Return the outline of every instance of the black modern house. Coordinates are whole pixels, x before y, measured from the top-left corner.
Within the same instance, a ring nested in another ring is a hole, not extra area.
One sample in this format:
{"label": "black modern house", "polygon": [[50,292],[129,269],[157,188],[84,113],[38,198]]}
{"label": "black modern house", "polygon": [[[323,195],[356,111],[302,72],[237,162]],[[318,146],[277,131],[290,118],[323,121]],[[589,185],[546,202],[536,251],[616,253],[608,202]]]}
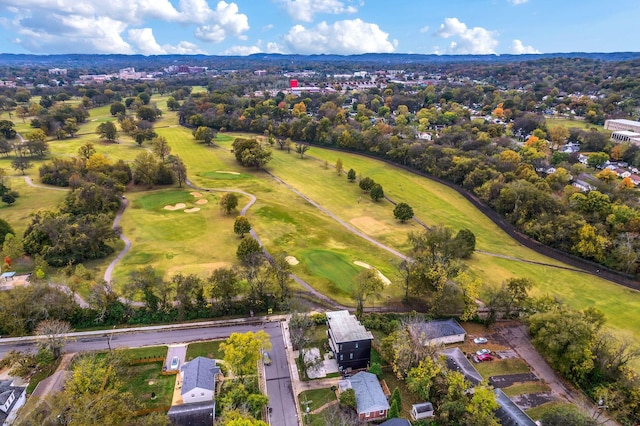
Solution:
{"label": "black modern house", "polygon": [[338,364],[339,371],[343,373],[348,373],[353,370],[361,369],[369,367],[371,352],[371,343],[373,336],[357,319],[346,310],[341,311],[327,312],[328,338],[330,347]]}

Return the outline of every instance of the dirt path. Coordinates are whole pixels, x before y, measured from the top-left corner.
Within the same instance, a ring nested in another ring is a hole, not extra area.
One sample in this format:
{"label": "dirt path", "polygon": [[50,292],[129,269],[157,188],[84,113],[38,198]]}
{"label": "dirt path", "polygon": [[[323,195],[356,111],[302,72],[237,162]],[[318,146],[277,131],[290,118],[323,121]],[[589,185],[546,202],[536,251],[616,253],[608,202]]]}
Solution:
{"label": "dirt path", "polygon": [[498,331],[505,340],[512,346],[515,351],[531,368],[536,375],[540,379],[551,388],[552,395],[559,399],[564,400],[573,404],[585,411],[595,418],[599,415],[600,423],[612,426],[618,425],[618,423],[603,416],[595,405],[580,391],[562,380],[531,344],[525,325],[511,325],[511,326],[498,327]]}

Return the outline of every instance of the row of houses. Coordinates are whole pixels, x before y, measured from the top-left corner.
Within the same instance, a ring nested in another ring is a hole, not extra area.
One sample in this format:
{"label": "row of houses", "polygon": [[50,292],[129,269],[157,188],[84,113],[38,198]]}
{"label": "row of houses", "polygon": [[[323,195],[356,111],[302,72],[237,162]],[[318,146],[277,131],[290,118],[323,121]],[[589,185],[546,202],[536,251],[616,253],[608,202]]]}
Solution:
{"label": "row of houses", "polygon": [[[386,419],[390,406],[388,401],[389,393],[388,389],[384,390],[377,376],[364,370],[370,366],[371,346],[374,337],[348,310],[327,312],[327,334],[330,348],[337,361],[339,371],[346,377],[338,383],[338,392],[343,392],[349,389],[353,389],[356,401],[356,410],[359,421],[368,422]],[[453,319],[417,322],[410,329],[414,339],[424,345],[449,345],[465,342],[467,332]],[[499,389],[495,389],[496,397],[500,407],[496,413],[502,425],[519,426],[535,426],[535,422],[529,417]],[[448,368],[455,371],[460,371],[474,387],[484,380],[459,347],[450,347],[439,352],[445,359]],[[412,405],[411,414],[413,420],[428,419],[434,417],[434,407],[429,401]],[[402,420],[395,419],[381,424],[387,426],[403,425]],[[353,371],[359,371],[352,375]]]}

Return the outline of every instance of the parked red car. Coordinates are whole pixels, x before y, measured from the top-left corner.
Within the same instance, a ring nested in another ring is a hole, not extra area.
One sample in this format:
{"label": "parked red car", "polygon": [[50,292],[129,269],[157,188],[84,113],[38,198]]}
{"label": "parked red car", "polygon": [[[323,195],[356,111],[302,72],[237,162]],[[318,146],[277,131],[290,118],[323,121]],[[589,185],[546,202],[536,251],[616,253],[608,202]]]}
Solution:
{"label": "parked red car", "polygon": [[491,361],[493,360],[493,356],[489,354],[484,354],[480,355],[477,355],[478,362],[479,361],[481,362],[486,361]]}

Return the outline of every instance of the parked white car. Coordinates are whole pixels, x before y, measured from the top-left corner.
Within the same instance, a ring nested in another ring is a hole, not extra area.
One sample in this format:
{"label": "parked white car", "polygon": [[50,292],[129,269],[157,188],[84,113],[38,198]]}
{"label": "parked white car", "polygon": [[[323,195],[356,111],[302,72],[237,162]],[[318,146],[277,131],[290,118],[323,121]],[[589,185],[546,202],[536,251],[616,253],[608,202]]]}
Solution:
{"label": "parked white car", "polygon": [[173,357],[170,365],[170,369],[173,370],[177,370],[179,366],[179,359],[176,355],[175,357]]}
{"label": "parked white car", "polygon": [[482,355],[486,355],[491,353],[491,350],[487,349],[482,349],[480,350],[479,350],[475,353],[479,356]]}
{"label": "parked white car", "polygon": [[473,340],[473,342],[476,344],[485,344],[489,341],[486,338],[482,337],[478,337]]}

